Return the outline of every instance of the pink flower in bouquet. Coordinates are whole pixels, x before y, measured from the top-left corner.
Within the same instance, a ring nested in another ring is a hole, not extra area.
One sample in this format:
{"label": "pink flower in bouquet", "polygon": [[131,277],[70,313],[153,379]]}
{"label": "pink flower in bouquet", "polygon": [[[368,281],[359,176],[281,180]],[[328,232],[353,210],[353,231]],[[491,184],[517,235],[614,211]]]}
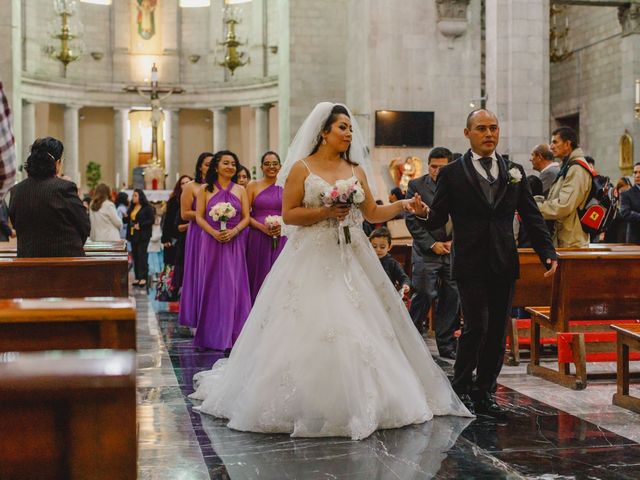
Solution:
{"label": "pink flower in bouquet", "polygon": [[[277,215],[270,215],[265,218],[265,225],[270,229],[282,226],[282,217]],[[276,249],[278,245],[278,236],[272,236],[272,249]]]}

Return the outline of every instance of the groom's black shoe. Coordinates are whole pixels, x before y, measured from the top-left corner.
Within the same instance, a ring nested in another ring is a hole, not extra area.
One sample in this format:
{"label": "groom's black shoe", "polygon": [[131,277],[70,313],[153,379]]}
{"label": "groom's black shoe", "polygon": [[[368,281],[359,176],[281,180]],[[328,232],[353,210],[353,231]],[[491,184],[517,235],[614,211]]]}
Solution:
{"label": "groom's black shoe", "polygon": [[469,394],[459,393],[457,394],[461,401],[471,414],[475,414],[474,402]]}
{"label": "groom's black shoe", "polygon": [[489,416],[499,420],[503,420],[507,418],[508,410],[498,405],[489,393],[475,394],[473,401],[476,414]]}

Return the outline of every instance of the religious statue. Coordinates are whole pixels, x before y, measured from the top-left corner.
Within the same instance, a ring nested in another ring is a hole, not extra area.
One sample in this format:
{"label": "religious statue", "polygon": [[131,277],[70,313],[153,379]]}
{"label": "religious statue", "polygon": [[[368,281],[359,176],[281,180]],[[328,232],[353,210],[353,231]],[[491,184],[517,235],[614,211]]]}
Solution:
{"label": "religious statue", "polygon": [[158,0],[136,0],[138,33],[141,38],[148,40],[154,36],[155,32],[155,12]]}
{"label": "religious statue", "polygon": [[390,163],[389,168],[389,172],[393,180],[395,185],[399,187],[403,193],[406,193],[409,181],[420,176],[422,172],[422,163],[420,158],[413,156],[409,156],[404,159],[400,157],[394,158]]}
{"label": "religious statue", "polygon": [[621,137],[619,143],[619,167],[622,175],[630,175],[633,170],[633,140],[631,136],[626,129],[625,132]]}

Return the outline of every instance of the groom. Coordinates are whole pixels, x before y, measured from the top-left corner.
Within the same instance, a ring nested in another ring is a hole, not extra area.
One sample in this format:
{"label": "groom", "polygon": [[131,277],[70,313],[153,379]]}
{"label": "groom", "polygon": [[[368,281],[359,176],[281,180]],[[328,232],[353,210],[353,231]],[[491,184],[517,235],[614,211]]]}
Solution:
{"label": "groom", "polygon": [[[513,230],[514,215],[517,210],[532,241],[533,247],[548,270],[544,276],[551,276],[557,267],[556,254],[543,219],[532,196],[523,168],[503,158],[495,152],[499,137],[499,126],[497,116],[484,108],[469,113],[464,134],[469,140],[471,149],[460,159],[442,168],[438,177],[435,195],[430,209],[424,203],[416,213],[425,229],[432,230],[444,226],[450,215],[453,225],[453,243],[451,252],[452,278],[457,281],[464,320],[464,328],[459,341],[452,385],[464,404],[473,412],[503,419],[506,411],[495,402],[492,396],[503,361],[507,320],[510,316],[514,285],[519,273],[519,261]],[[475,369],[476,375],[475,382],[472,375]]]}

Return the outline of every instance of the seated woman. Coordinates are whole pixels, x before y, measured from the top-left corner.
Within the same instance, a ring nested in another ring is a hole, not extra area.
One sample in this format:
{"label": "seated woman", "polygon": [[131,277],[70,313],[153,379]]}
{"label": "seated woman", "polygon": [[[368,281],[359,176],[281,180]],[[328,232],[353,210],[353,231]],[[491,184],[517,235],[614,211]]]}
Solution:
{"label": "seated woman", "polygon": [[12,188],[9,209],[9,215],[17,235],[17,257],[76,257],[85,256],[83,246],[90,232],[90,224],[89,217],[79,197],[76,184],[58,177],[62,169],[63,144],[55,138],[47,137],[34,141],[25,165],[29,177]]}

